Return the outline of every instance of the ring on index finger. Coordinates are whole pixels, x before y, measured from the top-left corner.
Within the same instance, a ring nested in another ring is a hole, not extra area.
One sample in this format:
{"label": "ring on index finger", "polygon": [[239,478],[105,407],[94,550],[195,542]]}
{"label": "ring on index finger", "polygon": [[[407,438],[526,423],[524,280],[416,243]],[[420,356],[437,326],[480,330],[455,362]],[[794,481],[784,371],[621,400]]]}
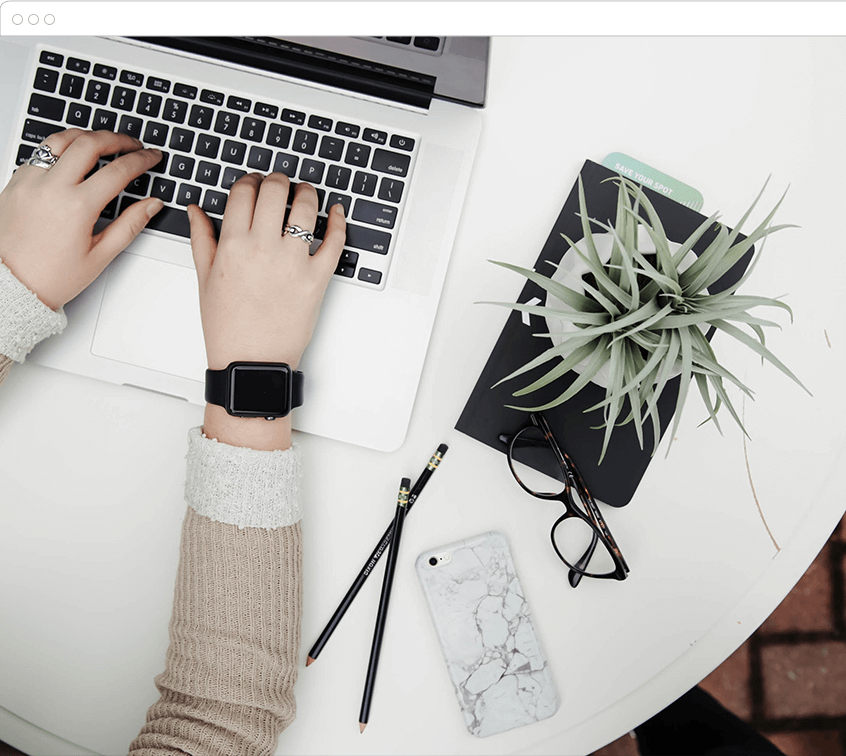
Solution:
{"label": "ring on index finger", "polygon": [[282,234],[283,237],[289,235],[300,239],[309,245],[314,241],[314,233],[307,231],[296,225],[289,224],[284,227]]}

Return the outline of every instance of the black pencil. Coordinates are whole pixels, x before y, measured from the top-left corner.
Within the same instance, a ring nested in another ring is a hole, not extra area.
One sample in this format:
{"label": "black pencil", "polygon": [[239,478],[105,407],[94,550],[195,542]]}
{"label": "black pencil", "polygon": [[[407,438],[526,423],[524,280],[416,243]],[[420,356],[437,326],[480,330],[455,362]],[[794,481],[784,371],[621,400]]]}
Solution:
{"label": "black pencil", "polygon": [[395,516],[393,523],[393,534],[384,575],[368,667],[359,720],[361,734],[367,725],[374,687],[380,652],[386,621],[392,586],[401,538],[403,525],[409,503],[409,490],[411,483],[410,478],[403,478],[400,485]]}
{"label": "black pencil", "polygon": [[[324,629],[309,652],[306,667],[314,662],[338,625],[359,591],[364,584],[377,563],[391,542],[394,525],[393,520],[386,530],[345,595]],[[448,449],[447,444],[440,444],[411,490],[408,501],[408,510],[410,510],[431,476],[438,466]]]}

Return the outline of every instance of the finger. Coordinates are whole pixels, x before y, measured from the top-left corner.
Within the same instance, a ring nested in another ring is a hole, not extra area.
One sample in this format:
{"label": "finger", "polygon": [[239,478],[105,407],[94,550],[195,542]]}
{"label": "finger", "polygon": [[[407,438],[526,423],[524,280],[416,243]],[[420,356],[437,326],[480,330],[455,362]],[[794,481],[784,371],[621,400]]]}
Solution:
{"label": "finger", "polygon": [[86,175],[95,167],[99,158],[105,156],[136,151],[143,148],[143,144],[138,140],[125,134],[102,130],[98,131],[84,131],[76,135],[64,150],[59,160],[51,170],[51,175],[57,177],[66,183],[77,184],[81,183]]}
{"label": "finger", "polygon": [[162,154],[160,150],[153,148],[147,148],[134,151],[123,155],[106,165],[82,183],[82,189],[88,201],[101,210],[131,182],[139,176],[153,167],[161,160]]}
{"label": "finger", "polygon": [[[80,129],[73,128],[52,134],[45,138],[40,144],[49,147],[54,156],[60,157],[71,143],[85,132]],[[25,164],[20,166],[16,171],[16,175],[20,172],[21,175],[46,175],[45,169],[35,166]]]}
{"label": "finger", "polygon": [[217,244],[214,227],[212,221],[200,207],[195,205],[189,205],[187,209],[190,224],[192,252],[200,288],[204,287],[214,261],[217,248]]}
{"label": "finger", "polygon": [[249,231],[252,225],[257,196],[263,177],[259,174],[253,173],[241,177],[231,187],[227,201],[221,228],[221,240]]}
{"label": "finger", "polygon": [[146,225],[149,219],[164,206],[159,198],[148,198],[147,200],[136,202],[127,207],[124,212],[105,229],[93,238],[94,245],[89,253],[98,259],[101,270],[136,238]]}
{"label": "finger", "polygon": [[[318,208],[317,194],[315,188],[306,182],[299,182],[296,187],[294,198],[287,222],[288,225],[295,225],[310,233],[315,230]],[[292,248],[301,249],[307,253],[311,247],[301,238],[285,236],[285,240],[290,240]]]}
{"label": "finger", "polygon": [[270,174],[262,181],[259,191],[251,228],[259,233],[268,235],[276,239],[281,236],[287,204],[290,182],[285,174],[275,172]]}
{"label": "finger", "polygon": [[313,256],[314,261],[326,271],[327,275],[331,275],[337,267],[346,239],[346,220],[342,204],[336,204],[329,209],[327,228],[324,239]]}

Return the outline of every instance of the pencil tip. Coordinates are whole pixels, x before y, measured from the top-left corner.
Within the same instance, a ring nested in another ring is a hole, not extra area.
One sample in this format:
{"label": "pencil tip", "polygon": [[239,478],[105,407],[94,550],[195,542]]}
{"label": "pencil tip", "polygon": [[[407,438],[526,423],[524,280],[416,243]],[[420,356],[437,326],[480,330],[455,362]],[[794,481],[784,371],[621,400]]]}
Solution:
{"label": "pencil tip", "polygon": [[360,725],[360,733],[363,733],[367,725],[366,723],[359,723]]}
{"label": "pencil tip", "polygon": [[310,656],[307,658],[306,667],[307,667],[312,664],[316,660]]}

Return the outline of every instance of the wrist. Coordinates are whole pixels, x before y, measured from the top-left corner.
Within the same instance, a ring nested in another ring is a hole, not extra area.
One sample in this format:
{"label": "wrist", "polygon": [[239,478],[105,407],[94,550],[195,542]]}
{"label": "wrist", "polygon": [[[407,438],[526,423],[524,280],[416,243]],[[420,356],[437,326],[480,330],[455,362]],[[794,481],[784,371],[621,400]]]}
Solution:
{"label": "wrist", "polygon": [[207,404],[205,410],[203,431],[207,437],[216,439],[220,442],[235,446],[251,448],[256,450],[271,451],[288,449],[291,445],[292,426],[291,414],[271,420],[256,418],[236,417],[228,414],[225,408],[217,405]]}

